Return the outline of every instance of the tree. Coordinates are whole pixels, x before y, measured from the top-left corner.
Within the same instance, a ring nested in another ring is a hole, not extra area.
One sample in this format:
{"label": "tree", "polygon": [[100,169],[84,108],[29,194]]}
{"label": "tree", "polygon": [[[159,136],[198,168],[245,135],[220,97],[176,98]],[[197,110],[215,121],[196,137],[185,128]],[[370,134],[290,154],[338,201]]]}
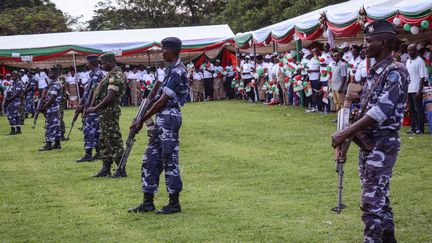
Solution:
{"label": "tree", "polygon": [[15,1],[9,0],[4,0],[0,2],[0,35],[36,34],[41,33],[49,33],[70,31],[67,25],[67,18],[63,15],[62,11],[58,10],[55,5],[48,0],[19,0]]}

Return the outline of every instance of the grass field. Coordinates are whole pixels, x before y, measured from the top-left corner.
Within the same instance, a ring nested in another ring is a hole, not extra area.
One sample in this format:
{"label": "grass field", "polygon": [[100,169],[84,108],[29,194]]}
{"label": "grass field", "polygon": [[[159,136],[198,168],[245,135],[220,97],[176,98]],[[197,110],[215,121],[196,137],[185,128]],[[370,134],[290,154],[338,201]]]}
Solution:
{"label": "grass field", "polygon": [[[183,109],[183,126],[181,130],[180,162],[184,188],[181,198],[183,212],[177,215],[127,214],[127,208],[139,204],[142,199],[140,176],[141,159],[146,143],[145,134],[140,134],[132,152],[128,165],[128,177],[123,179],[95,179],[91,177],[101,167],[101,162],[74,163],[83,153],[82,134],[77,128],[73,131],[70,142],[64,142],[60,151],[36,152],[43,144],[43,117],[35,130],[31,130],[31,121],[27,120],[21,136],[5,136],[10,131],[6,117],[0,117],[0,143],[1,147],[0,168],[0,242],[39,242],[43,241],[58,242],[237,242],[361,242],[363,226],[359,206],[360,192],[355,145],[351,148],[346,166],[344,199],[348,207],[340,216],[328,210],[336,204],[337,175],[334,171],[333,151],[330,146],[330,136],[335,130],[334,115],[305,114],[303,110],[277,106],[273,107],[239,102],[188,103]],[[395,167],[391,188],[396,225],[396,236],[400,242],[432,242],[432,136],[428,135],[410,137],[402,133],[402,149]],[[125,141],[128,127],[137,108],[126,108],[122,110],[121,127]],[[158,209],[167,203],[167,193],[162,179],[159,192],[154,199]],[[73,111],[67,111],[65,121],[70,124]]]}

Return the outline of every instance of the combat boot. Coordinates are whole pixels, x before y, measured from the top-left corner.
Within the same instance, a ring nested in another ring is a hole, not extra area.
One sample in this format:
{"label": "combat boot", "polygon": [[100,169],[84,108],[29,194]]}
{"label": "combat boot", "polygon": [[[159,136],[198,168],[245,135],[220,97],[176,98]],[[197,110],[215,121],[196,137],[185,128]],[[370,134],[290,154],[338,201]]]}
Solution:
{"label": "combat boot", "polygon": [[384,232],[383,235],[382,242],[385,243],[397,243],[397,241],[395,237],[394,232]]}
{"label": "combat boot", "polygon": [[18,126],[16,128],[16,134],[22,134],[21,128],[22,127]]}
{"label": "combat boot", "polygon": [[101,160],[102,158],[102,156],[101,156],[99,147],[97,147],[95,148],[96,152],[93,158],[93,160]]}
{"label": "combat boot", "polygon": [[52,146],[52,142],[48,141],[47,140],[45,146],[38,150],[41,151],[48,151],[53,149]]}
{"label": "combat boot", "polygon": [[169,201],[168,205],[165,206],[161,209],[156,212],[158,214],[171,214],[181,212],[181,207],[179,201],[179,193],[174,193],[176,194],[170,194],[169,197],[170,198]]}
{"label": "combat boot", "polygon": [[135,212],[133,213],[142,212],[140,213],[149,212],[154,212],[155,210],[155,206],[153,200],[154,195],[149,193],[144,193],[144,196],[143,203],[138,206],[134,208],[129,208],[128,211],[130,213]]}
{"label": "combat boot", "polygon": [[110,178],[114,178],[127,177],[126,169],[124,168],[119,168],[119,170],[118,168],[112,176],[110,176]]}
{"label": "combat boot", "polygon": [[16,130],[14,126],[11,126],[11,130],[9,134],[7,135],[15,135],[16,134]]}
{"label": "combat boot", "polygon": [[85,149],[85,155],[80,159],[76,160],[77,163],[84,162],[94,161],[93,160],[92,154],[92,150],[90,147],[89,149]]}
{"label": "combat boot", "polygon": [[54,146],[53,145],[52,149],[61,149],[61,147],[60,140],[56,140]]}
{"label": "combat boot", "polygon": [[104,160],[103,165],[99,172],[92,177],[106,177],[111,175],[111,163],[112,162]]}

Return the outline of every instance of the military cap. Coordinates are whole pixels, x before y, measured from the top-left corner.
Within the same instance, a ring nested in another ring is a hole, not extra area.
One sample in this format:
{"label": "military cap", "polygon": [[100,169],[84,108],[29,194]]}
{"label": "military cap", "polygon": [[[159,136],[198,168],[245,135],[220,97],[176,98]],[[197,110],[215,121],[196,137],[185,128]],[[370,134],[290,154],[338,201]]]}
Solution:
{"label": "military cap", "polygon": [[367,36],[375,35],[376,34],[387,33],[391,34],[396,35],[396,29],[394,25],[386,20],[376,20],[365,27],[364,31],[364,35]]}
{"label": "military cap", "polygon": [[100,58],[96,55],[89,55],[86,57],[87,61],[91,62],[98,61],[98,58]]}
{"label": "military cap", "polygon": [[54,64],[52,68],[50,70],[55,72],[59,72],[62,68],[63,67],[59,64]]}
{"label": "military cap", "polygon": [[103,61],[110,62],[114,62],[116,61],[115,54],[111,52],[106,52],[108,53],[104,53],[101,57],[100,55],[100,60]]}
{"label": "military cap", "polygon": [[168,38],[164,38],[161,42],[163,48],[170,49],[176,51],[177,51],[181,50],[182,44],[181,40],[179,38],[175,37],[166,37]]}

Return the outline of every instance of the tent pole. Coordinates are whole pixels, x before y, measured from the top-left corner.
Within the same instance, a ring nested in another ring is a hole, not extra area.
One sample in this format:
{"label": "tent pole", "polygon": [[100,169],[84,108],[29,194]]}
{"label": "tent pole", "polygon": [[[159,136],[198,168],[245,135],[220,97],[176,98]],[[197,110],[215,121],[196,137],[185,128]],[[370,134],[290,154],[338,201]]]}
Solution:
{"label": "tent pole", "polygon": [[274,40],[273,42],[273,53],[277,52],[276,51],[276,44]]}
{"label": "tent pole", "polygon": [[150,64],[150,59],[151,61],[150,57],[150,53],[151,52],[147,51],[148,63],[149,66]]}
{"label": "tent pole", "polygon": [[[75,52],[73,50],[72,54],[73,58],[73,65],[74,69],[75,77],[77,77],[77,73],[76,62]],[[78,80],[76,80],[75,84],[76,84],[78,99],[78,104],[80,101],[80,92],[78,82]]]}
{"label": "tent pole", "polygon": [[300,38],[297,40],[296,41],[296,47],[297,53],[296,58],[297,56],[297,61],[300,61],[300,56],[299,54],[302,48],[302,42]]}

